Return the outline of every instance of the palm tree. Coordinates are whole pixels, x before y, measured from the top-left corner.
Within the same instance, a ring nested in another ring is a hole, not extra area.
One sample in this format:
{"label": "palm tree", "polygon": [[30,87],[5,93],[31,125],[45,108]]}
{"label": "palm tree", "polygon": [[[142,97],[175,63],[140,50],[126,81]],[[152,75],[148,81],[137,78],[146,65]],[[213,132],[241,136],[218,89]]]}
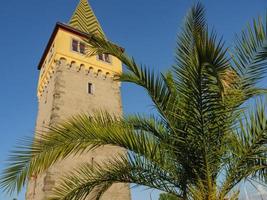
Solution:
{"label": "palm tree", "polygon": [[218,40],[216,33],[208,28],[205,17],[203,5],[197,4],[190,9],[181,32],[178,36],[176,54],[176,63],[168,73],[158,75],[145,66],[138,66],[135,61],[115,45],[101,38],[91,36],[87,41],[90,48],[89,55],[108,53],[120,59],[128,70],[119,76],[119,81],[132,83],[144,88],[152,100],[159,115],[118,117],[101,112],[90,116],[81,114],[50,128],[48,132],[33,139],[28,140],[12,154],[9,166],[4,172],[1,181],[1,187],[8,192],[20,191],[32,174],[38,174],[46,170],[56,162],[63,159],[72,154],[79,154],[106,145],[112,145],[127,149],[127,155],[122,154],[108,160],[104,163],[91,165],[86,163],[68,174],[54,190],[53,200],[63,199],[67,200],[76,199],[83,199],[91,192],[97,190],[96,200],[114,183],[131,183],[161,190],[183,200],[210,200],[237,199],[239,191],[236,186],[242,181],[249,181],[254,180],[263,184],[267,183],[267,122],[264,101],[258,101],[255,108],[249,107],[247,101],[254,97],[264,94],[267,90],[258,87],[258,83],[263,77],[267,68],[267,24],[263,23],[261,18],[253,21],[253,25],[246,28],[236,40],[232,49],[226,48],[222,40]]}

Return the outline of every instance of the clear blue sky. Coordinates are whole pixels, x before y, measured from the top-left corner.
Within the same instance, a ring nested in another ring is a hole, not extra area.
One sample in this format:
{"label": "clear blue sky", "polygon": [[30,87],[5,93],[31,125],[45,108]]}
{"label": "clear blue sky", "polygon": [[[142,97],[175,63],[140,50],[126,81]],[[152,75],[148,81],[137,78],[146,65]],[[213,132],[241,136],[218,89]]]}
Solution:
{"label": "clear blue sky", "polygon": [[[0,9],[1,28],[0,39],[0,66],[1,70],[0,87],[1,94],[0,103],[0,170],[2,169],[9,151],[14,147],[16,140],[24,136],[33,134],[37,109],[36,89],[38,77],[37,65],[54,26],[57,21],[67,23],[79,0],[18,0],[14,1],[0,0]],[[189,8],[194,2],[193,0],[91,0],[90,2],[108,38],[126,48],[127,52],[135,57],[138,62],[144,63],[156,70],[164,71],[172,65],[176,38],[184,16]],[[252,18],[265,13],[267,6],[267,0],[202,0],[206,7],[208,20],[230,45],[234,37]],[[148,113],[152,111],[151,103],[147,98],[144,92],[138,88],[125,84],[122,88],[123,104],[125,113],[141,112]],[[134,200],[150,199],[150,192],[134,188]],[[0,191],[0,200],[9,200],[3,196]],[[154,198],[158,193],[152,191]],[[19,200],[25,199],[21,196]]]}

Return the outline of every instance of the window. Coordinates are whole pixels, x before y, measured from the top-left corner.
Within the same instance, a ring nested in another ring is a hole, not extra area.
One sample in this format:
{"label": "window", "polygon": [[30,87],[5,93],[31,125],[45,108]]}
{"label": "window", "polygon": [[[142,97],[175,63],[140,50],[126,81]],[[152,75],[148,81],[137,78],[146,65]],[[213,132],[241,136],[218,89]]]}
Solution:
{"label": "window", "polygon": [[108,54],[104,54],[105,61],[109,63],[110,63],[110,56]]}
{"label": "window", "polygon": [[108,54],[99,54],[98,57],[99,60],[109,63],[111,63],[110,55]]}
{"label": "window", "polygon": [[103,54],[99,54],[98,57],[98,59],[104,61],[104,59]]}
{"label": "window", "polygon": [[76,40],[72,40],[72,50],[78,52],[78,43],[80,43]]}
{"label": "window", "polygon": [[83,42],[81,42],[77,40],[73,39],[72,42],[72,50],[79,53],[84,54],[85,54],[85,43]]}
{"label": "window", "polygon": [[81,42],[80,43],[79,47],[80,45],[80,52],[81,54],[85,54],[85,43]]}
{"label": "window", "polygon": [[88,94],[93,94],[93,84],[92,83],[88,83],[88,92],[87,90]]}

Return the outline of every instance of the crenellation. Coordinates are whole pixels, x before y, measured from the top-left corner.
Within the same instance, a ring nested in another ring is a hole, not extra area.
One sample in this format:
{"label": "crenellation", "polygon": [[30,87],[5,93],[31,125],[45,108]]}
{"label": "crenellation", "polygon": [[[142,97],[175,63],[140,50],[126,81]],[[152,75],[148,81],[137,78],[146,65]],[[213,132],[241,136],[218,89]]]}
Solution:
{"label": "crenellation", "polygon": [[42,94],[44,91],[44,89],[52,78],[55,72],[55,68],[60,66],[60,65],[65,67],[70,70],[74,70],[77,72],[82,72],[86,75],[93,73],[95,77],[101,76],[100,77],[104,80],[108,77],[115,77],[115,73],[110,72],[106,71],[102,71],[104,70],[96,67],[92,67],[91,65],[86,65],[83,63],[78,63],[74,61],[72,61],[68,62],[68,59],[64,57],[61,57],[59,60],[55,60],[56,65],[50,65],[52,66],[47,68],[48,72],[44,74],[47,76],[43,76],[39,84],[38,95],[38,96],[42,96]]}

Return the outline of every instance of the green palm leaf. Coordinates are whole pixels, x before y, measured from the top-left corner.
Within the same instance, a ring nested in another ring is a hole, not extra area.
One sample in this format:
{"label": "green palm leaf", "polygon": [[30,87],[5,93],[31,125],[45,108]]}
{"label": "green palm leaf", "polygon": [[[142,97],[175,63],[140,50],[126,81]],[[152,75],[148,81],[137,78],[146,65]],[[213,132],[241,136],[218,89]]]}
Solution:
{"label": "green palm leaf", "polygon": [[[10,168],[5,171],[1,179],[1,184],[7,191],[12,192],[16,189],[19,191],[25,185],[27,178],[34,174],[38,174],[43,172],[56,162],[71,155],[76,155],[107,144],[121,147],[150,158],[152,159],[158,157],[160,145],[152,134],[147,134],[147,132],[140,131],[137,133],[133,132],[132,125],[106,113],[101,114],[98,114],[93,117],[91,116],[82,115],[75,117],[68,121],[49,128],[47,133],[38,135],[36,138],[29,139],[28,142],[19,147],[17,151],[14,151],[10,159]],[[139,148],[143,145],[143,149]]]}
{"label": "green palm leaf", "polygon": [[231,150],[228,158],[226,164],[227,171],[224,184],[222,187],[222,194],[224,195],[227,193],[237,184],[243,179],[254,177],[266,183],[267,181],[266,177],[267,171],[267,120],[265,116],[266,112],[265,106],[262,103],[258,102],[258,106],[255,111],[251,111],[249,114],[244,116],[244,120],[240,120],[239,128],[235,134],[231,135],[231,140],[226,143],[229,145],[228,149]]}
{"label": "green palm leaf", "polygon": [[235,46],[232,54],[232,58],[234,65],[234,67],[240,79],[238,83],[244,92],[246,96],[245,100],[256,94],[255,93],[255,90],[253,90],[258,82],[263,78],[266,73],[267,56],[266,51],[267,53],[267,18],[263,21],[261,17],[257,19],[253,19],[253,26],[248,25],[246,29],[242,31],[241,36],[237,37]]}
{"label": "green palm leaf", "polygon": [[133,155],[129,155],[128,157],[123,156],[119,156],[110,160],[105,162],[105,164],[97,165],[92,166],[87,164],[83,165],[77,170],[71,173],[65,177],[59,186],[55,188],[55,196],[51,198],[51,200],[68,199],[81,199],[87,197],[93,190],[102,185],[111,187],[110,186],[115,183],[134,183],[139,185],[143,185],[149,187],[159,189],[179,196],[179,192],[176,188],[176,181],[177,177],[172,177],[173,174],[168,173],[152,163],[150,161],[138,156]]}

